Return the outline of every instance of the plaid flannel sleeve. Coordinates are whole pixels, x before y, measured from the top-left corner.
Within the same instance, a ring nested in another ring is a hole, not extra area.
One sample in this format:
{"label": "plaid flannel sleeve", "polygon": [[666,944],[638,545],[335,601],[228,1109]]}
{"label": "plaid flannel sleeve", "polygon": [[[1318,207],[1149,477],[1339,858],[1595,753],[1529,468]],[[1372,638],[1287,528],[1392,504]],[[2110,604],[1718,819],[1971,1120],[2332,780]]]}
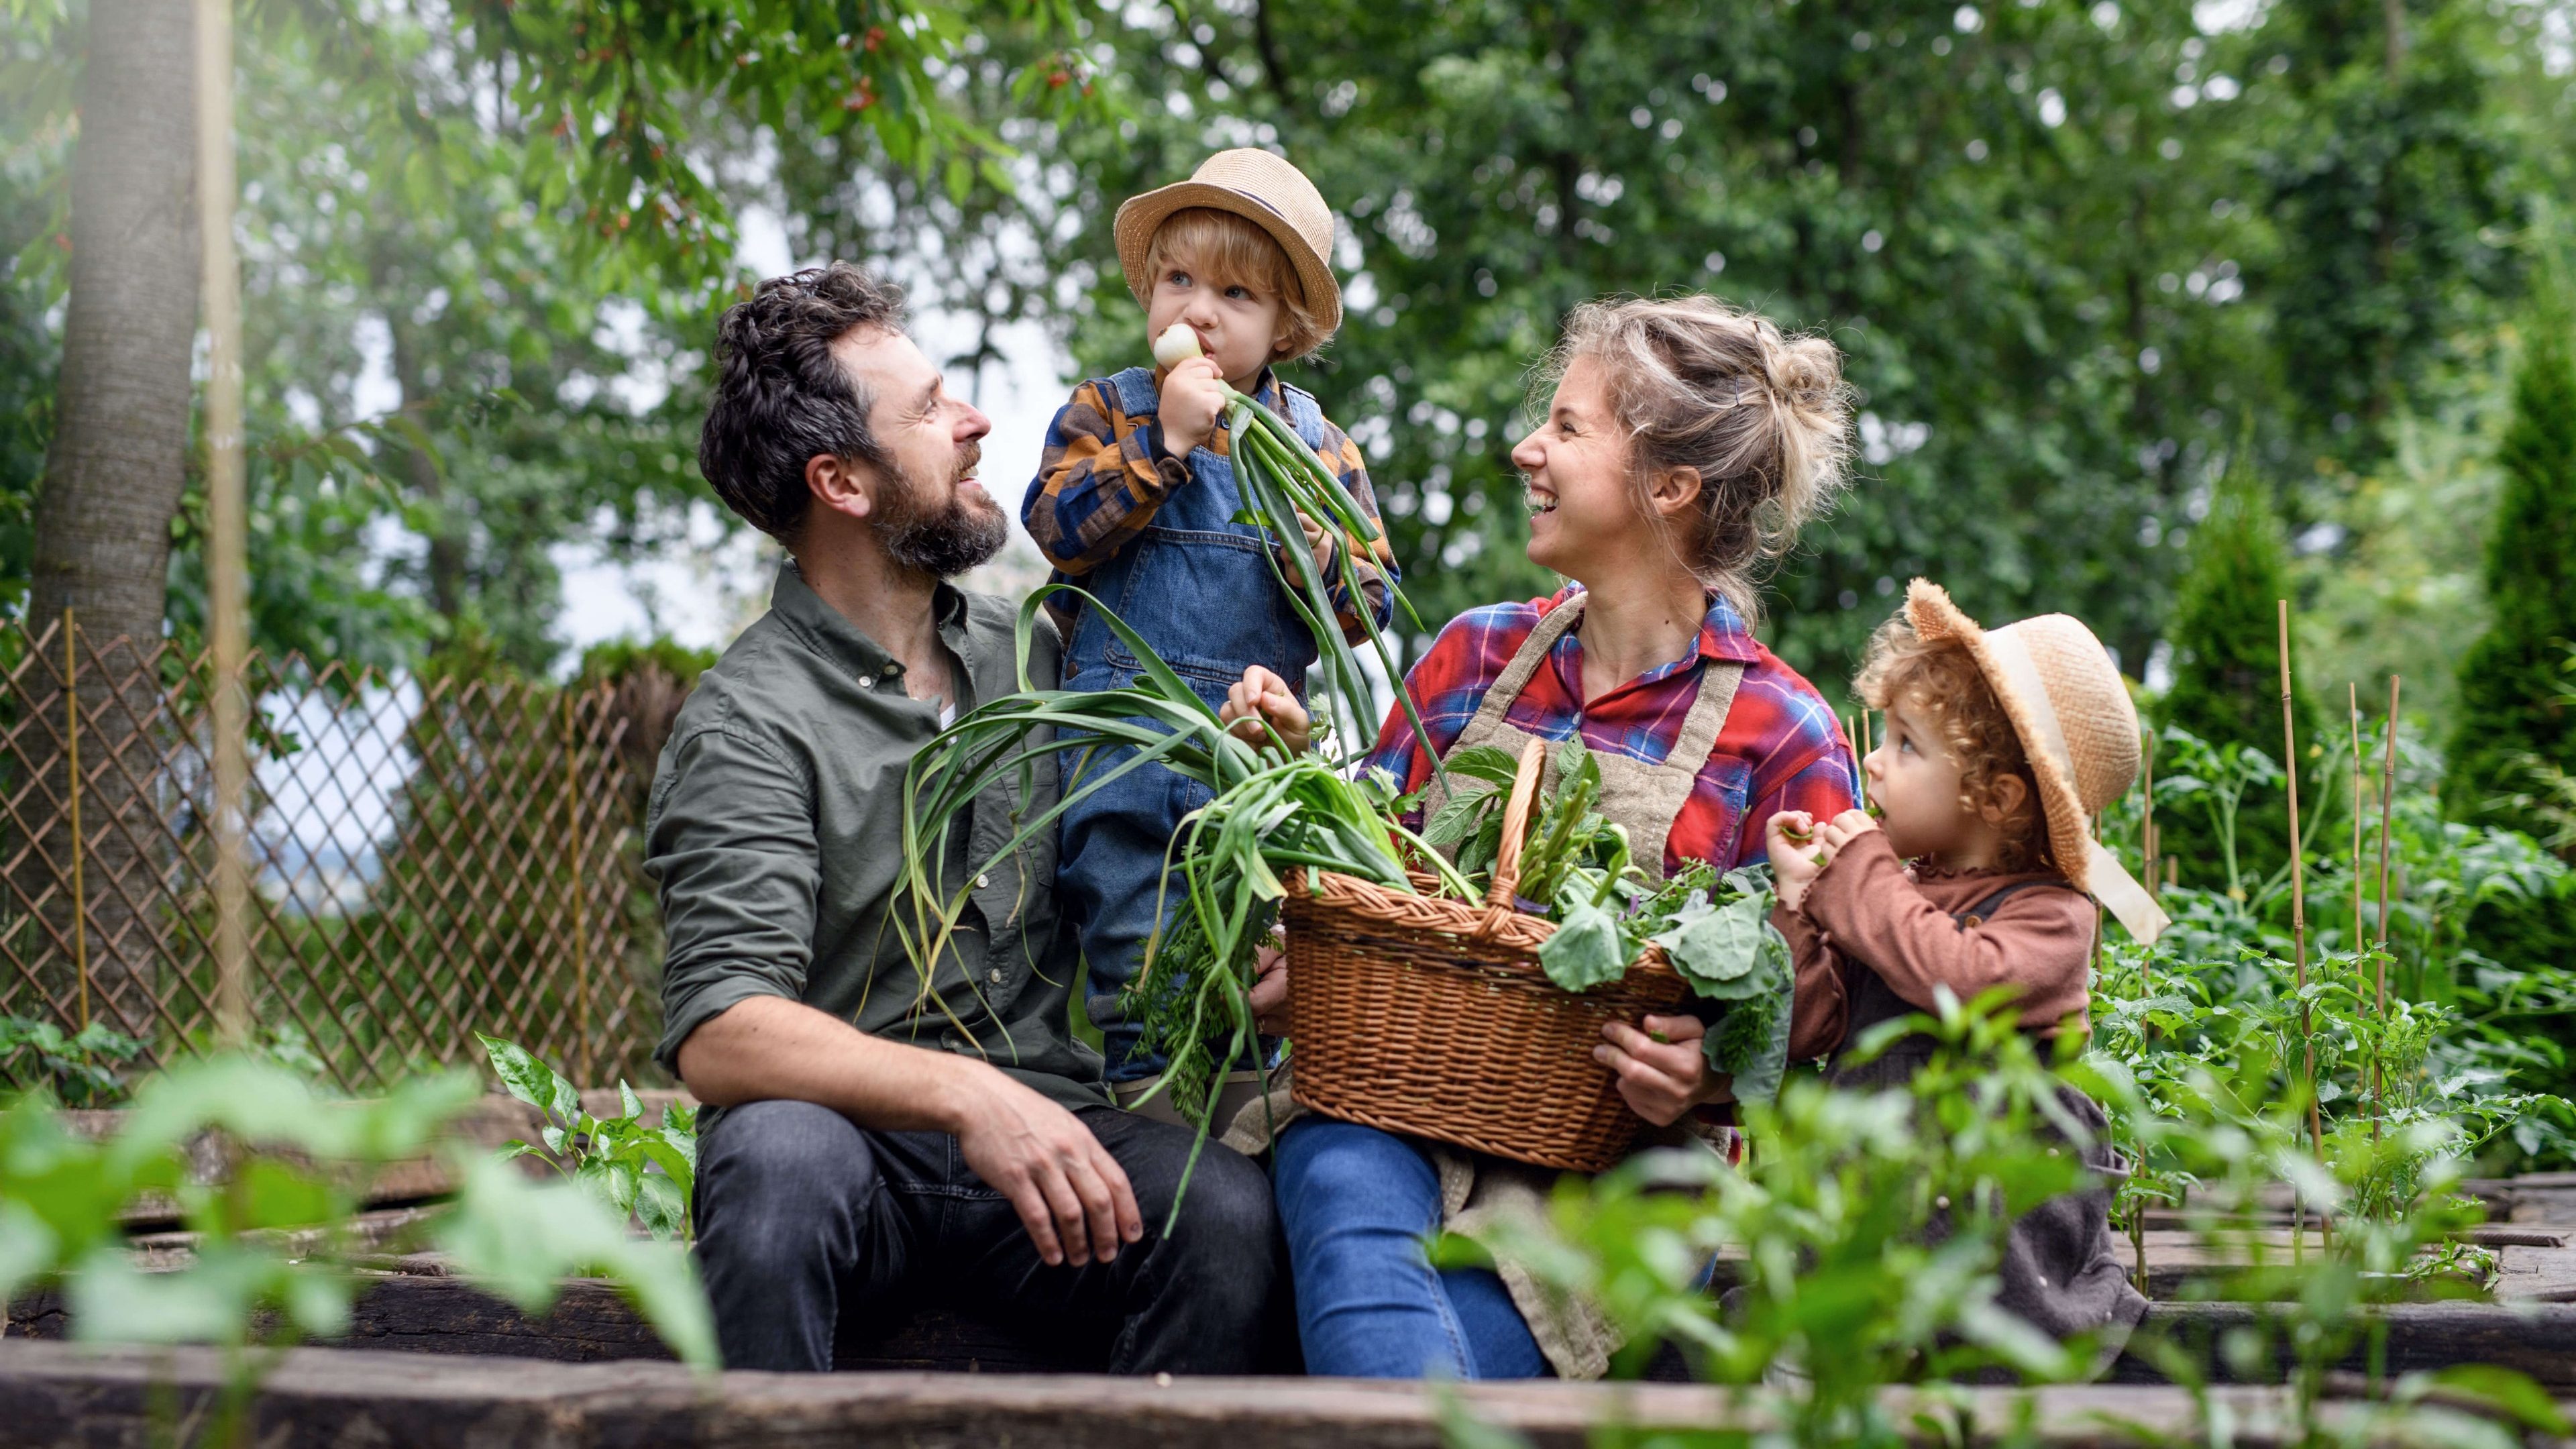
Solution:
{"label": "plaid flannel sleeve", "polygon": [[[1317,449],[1318,458],[1334,474],[1365,516],[1380,526],[1380,536],[1368,544],[1365,558],[1354,559],[1353,575],[1360,592],[1356,601],[1340,572],[1341,538],[1328,532],[1323,543],[1313,550],[1313,563],[1327,583],[1337,622],[1347,639],[1355,644],[1366,638],[1360,602],[1380,630],[1390,626],[1394,612],[1391,584],[1401,580],[1360,448],[1341,429],[1327,421],[1323,446]],[[1302,545],[1302,539],[1297,545],[1281,544],[1279,566],[1290,579],[1296,578],[1289,548]]]}
{"label": "plaid flannel sleeve", "polygon": [[1160,504],[1189,477],[1184,461],[1159,457],[1150,420],[1131,418],[1113,407],[1094,382],[1084,382],[1051,422],[1038,472],[1025,497],[1021,518],[1033,541],[1058,573],[1071,579],[1085,576],[1115,555],[1124,544],[1148,526]]}
{"label": "plaid flannel sleeve", "polygon": [[1806,760],[1748,803],[1738,838],[1737,867],[1767,859],[1766,829],[1772,816],[1782,812],[1805,812],[1820,822],[1857,807],[1856,775],[1852,752],[1837,726]]}

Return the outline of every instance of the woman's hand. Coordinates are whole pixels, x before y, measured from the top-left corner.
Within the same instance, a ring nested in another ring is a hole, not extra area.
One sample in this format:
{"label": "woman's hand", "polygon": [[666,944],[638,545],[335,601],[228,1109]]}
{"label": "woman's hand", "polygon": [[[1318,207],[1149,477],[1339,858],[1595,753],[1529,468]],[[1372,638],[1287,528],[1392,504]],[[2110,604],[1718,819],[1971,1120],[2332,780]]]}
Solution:
{"label": "woman's hand", "polygon": [[1265,1036],[1286,1036],[1290,1034],[1287,1000],[1288,985],[1287,960],[1279,932],[1275,927],[1270,940],[1256,949],[1256,978],[1248,994],[1248,1002],[1254,1014],[1257,1030]]}
{"label": "woman's hand", "polygon": [[1604,1044],[1593,1049],[1596,1060],[1616,1073],[1620,1094],[1640,1117],[1657,1126],[1668,1125],[1699,1104],[1730,1099],[1729,1078],[1709,1072],[1700,1039],[1706,1028],[1695,1017],[1650,1015],[1642,1019],[1643,1030],[1620,1021],[1603,1025]]}
{"label": "woman's hand", "polygon": [[1307,751],[1311,737],[1311,717],[1282,678],[1263,666],[1248,666],[1241,680],[1230,686],[1227,700],[1219,711],[1219,719],[1235,736],[1257,746],[1270,743],[1273,731],[1291,756]]}
{"label": "woman's hand", "polygon": [[1831,855],[1818,845],[1814,816],[1804,811],[1781,811],[1770,816],[1765,829],[1766,845],[1773,872],[1776,895],[1781,904],[1793,910],[1800,905],[1807,890]]}

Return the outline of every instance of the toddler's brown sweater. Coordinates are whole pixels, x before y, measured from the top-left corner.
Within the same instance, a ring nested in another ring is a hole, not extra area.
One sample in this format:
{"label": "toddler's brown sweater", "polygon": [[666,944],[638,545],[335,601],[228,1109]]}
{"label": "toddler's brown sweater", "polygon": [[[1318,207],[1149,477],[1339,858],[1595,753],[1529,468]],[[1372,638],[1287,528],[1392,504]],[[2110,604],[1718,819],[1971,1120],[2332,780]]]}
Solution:
{"label": "toddler's brown sweater", "polygon": [[[2098,916],[2092,903],[2047,871],[1908,872],[1881,831],[1854,837],[1811,884],[1798,910],[1781,906],[1773,916],[1793,952],[1796,992],[1789,1054],[1797,1062],[1837,1052],[1849,1034],[1857,968],[1873,969],[1893,994],[1916,1009],[1933,1010],[1935,985],[1945,985],[1963,1002],[1996,985],[2017,985],[2022,1023],[2044,1036],[2065,1029],[2088,1030],[2089,963]],[[2027,881],[2047,881],[2062,888],[2020,890],[1999,904],[1992,919],[1965,926],[1953,918],[2006,888]]]}

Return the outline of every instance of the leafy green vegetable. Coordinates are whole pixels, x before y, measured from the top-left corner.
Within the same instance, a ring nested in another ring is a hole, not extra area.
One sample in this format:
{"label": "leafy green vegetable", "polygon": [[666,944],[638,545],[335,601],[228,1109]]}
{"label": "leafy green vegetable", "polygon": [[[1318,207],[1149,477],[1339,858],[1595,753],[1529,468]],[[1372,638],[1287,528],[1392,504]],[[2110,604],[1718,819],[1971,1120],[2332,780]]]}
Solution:
{"label": "leafy green vegetable", "polygon": [[1674,967],[1702,998],[1741,999],[1762,989],[1764,982],[1755,971],[1772,933],[1768,920],[1770,901],[1767,893],[1743,896],[1723,906],[1709,906],[1703,899],[1693,912],[1670,929],[1649,939],[1663,947]]}
{"label": "leafy green vegetable", "polygon": [[1540,946],[1539,961],[1549,979],[1565,990],[1578,992],[1623,977],[1632,956],[1616,918],[1604,906],[1579,898],[1558,911],[1558,929]]}

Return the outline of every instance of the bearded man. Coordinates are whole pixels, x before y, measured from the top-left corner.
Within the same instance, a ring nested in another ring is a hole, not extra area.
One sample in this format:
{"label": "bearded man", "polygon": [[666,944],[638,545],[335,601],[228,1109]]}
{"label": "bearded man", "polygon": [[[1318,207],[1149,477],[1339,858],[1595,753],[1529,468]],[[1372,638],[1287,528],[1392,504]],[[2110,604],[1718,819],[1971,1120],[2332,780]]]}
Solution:
{"label": "bearded man", "polygon": [[[1276,1268],[1268,1182],[1244,1159],[1210,1145],[1191,1179],[1177,1225],[1166,1233],[1191,1134],[1110,1106],[1098,1054],[1071,1037],[1067,1008],[1077,949],[1053,902],[1054,832],[967,878],[1056,795],[1052,769],[994,785],[953,823],[938,894],[967,889],[966,916],[926,974],[895,929],[907,766],[955,714],[1016,687],[1012,602],[959,592],[945,580],[990,558],[1007,539],[1007,520],[974,476],[989,419],[957,396],[904,332],[900,292],[838,263],[769,281],[723,316],[715,348],[718,379],[700,450],[701,469],[724,503],[786,548],[772,603],[697,684],[661,757],[648,818],[646,868],[658,885],[668,944],[660,1057],[705,1105],[694,1203],[700,1260],[728,1367],[828,1370],[837,1328],[927,1303],[1002,1313],[1021,1325],[1108,1344],[1116,1372],[1246,1372]],[[1044,634],[1029,668],[1052,684],[1059,643]]]}

